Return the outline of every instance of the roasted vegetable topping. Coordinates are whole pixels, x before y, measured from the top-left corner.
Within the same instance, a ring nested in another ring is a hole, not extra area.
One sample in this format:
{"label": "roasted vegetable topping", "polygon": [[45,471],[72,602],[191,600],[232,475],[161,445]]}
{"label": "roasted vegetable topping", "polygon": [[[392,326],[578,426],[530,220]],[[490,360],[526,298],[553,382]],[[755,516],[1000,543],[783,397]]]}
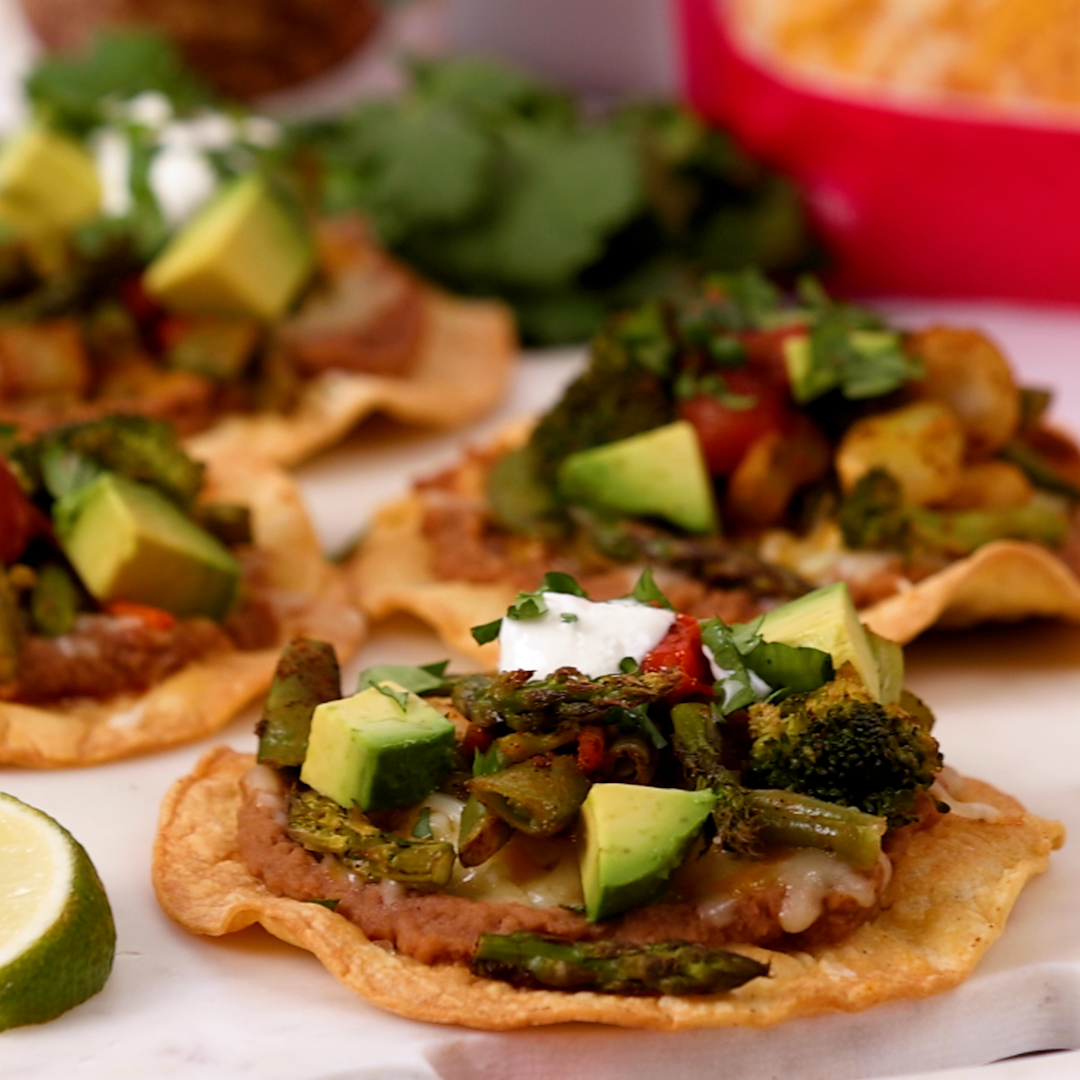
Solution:
{"label": "roasted vegetable topping", "polygon": [[335,855],[348,868],[370,881],[390,879],[420,890],[443,888],[449,882],[455,858],[453,844],[431,840],[412,840],[379,830],[358,811],[346,811],[333,801],[309,789],[296,788],[291,792],[289,802],[289,832],[291,837],[310,851]]}
{"label": "roasted vegetable topping", "polygon": [[536,934],[519,932],[507,935],[486,934],[481,937],[473,963],[473,973],[484,977],[501,979],[516,986],[632,995],[689,994],[723,993],[769,973],[769,966],[737,953],[678,941],[639,946],[608,942],[571,942]]}
{"label": "roasted vegetable topping", "polygon": [[915,792],[929,787],[943,762],[936,742],[920,722],[898,706],[885,707],[873,700],[859,681],[842,672],[837,680],[811,693],[793,695],[778,705],[758,704],[749,708],[750,728],[754,741],[750,751],[747,779],[754,787],[783,788],[886,817],[893,826],[912,819]]}
{"label": "roasted vegetable topping", "polygon": [[339,698],[341,694],[340,672],[333,647],[324,642],[298,638],[289,643],[279,661],[256,732],[259,738],[258,761],[277,768],[302,766],[307,747],[312,715],[319,704]]}

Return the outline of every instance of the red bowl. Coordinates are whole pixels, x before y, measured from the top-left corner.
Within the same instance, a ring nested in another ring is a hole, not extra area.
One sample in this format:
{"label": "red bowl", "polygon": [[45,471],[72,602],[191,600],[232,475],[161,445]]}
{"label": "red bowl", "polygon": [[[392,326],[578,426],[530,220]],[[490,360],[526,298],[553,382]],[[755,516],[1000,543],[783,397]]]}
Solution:
{"label": "red bowl", "polygon": [[748,149],[791,175],[802,187],[814,217],[834,255],[836,271],[829,284],[844,291],[1080,302],[1080,125],[1005,115],[988,107],[934,107],[891,100],[884,95],[828,87],[779,70],[743,48],[728,25],[725,0],[678,0],[686,93],[692,105],[707,118],[727,126]]}

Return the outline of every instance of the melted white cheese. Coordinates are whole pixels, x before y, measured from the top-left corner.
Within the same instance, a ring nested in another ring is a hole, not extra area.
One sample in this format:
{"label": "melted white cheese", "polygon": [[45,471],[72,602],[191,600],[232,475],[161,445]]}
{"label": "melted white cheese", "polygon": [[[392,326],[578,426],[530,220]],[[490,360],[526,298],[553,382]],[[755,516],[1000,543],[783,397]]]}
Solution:
{"label": "melted white cheese", "polygon": [[826,852],[805,849],[797,851],[777,864],[778,878],[786,890],[779,914],[779,923],[786,933],[799,933],[807,929],[822,915],[825,898],[832,892],[852,897],[860,907],[871,907],[878,893],[868,877],[854,870],[844,861]]}
{"label": "melted white cheese", "polygon": [[946,785],[951,781],[957,783],[960,775],[947,766],[939,775],[929,790],[931,796],[949,807],[950,812],[965,819],[996,823],[1002,820],[1004,816],[1000,809],[990,804],[971,801],[963,801],[954,795]]}
{"label": "melted white cheese", "polygon": [[501,671],[532,670],[535,678],[544,678],[563,666],[571,666],[592,677],[619,673],[622,659],[630,657],[638,664],[664,638],[676,618],[673,612],[639,603],[630,599],[594,602],[568,594],[545,592],[546,614],[530,619],[503,618],[499,639]]}

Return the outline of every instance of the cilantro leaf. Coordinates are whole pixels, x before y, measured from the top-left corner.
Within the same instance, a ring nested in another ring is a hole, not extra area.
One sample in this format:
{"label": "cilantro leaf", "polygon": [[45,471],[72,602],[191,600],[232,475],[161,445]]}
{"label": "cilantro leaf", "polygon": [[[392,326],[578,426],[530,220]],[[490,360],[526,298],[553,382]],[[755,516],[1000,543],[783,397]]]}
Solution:
{"label": "cilantro leaf", "polygon": [[543,597],[543,589],[532,592],[519,592],[517,597],[507,610],[506,617],[515,620],[527,620],[541,617],[549,611]]}
{"label": "cilantro leaf", "polygon": [[656,604],[668,610],[674,610],[673,606],[664,593],[655,582],[651,567],[645,567],[641,572],[631,594],[631,598],[642,604]]}
{"label": "cilantro leaf", "polygon": [[409,692],[406,690],[398,690],[388,683],[374,683],[373,688],[385,696],[395,701],[402,711],[406,711],[409,701]]}
{"label": "cilantro leaf", "polygon": [[472,769],[473,776],[483,776],[492,774],[499,771],[507,766],[509,760],[496,745],[492,744],[486,751],[476,750],[473,760]]}
{"label": "cilantro leaf", "polygon": [[747,666],[746,657],[762,640],[759,633],[762,617],[747,624],[729,626],[717,617],[702,624],[702,643],[721,673],[714,686],[719,711],[724,716],[767,698],[773,691],[762,679]]}
{"label": "cilantro leaf", "polygon": [[661,307],[656,303],[646,303],[628,315],[620,324],[615,337],[624,347],[630,360],[645,370],[655,375],[664,376],[671,374],[676,354],[676,346],[666,324]]}
{"label": "cilantro leaf", "polygon": [[540,591],[573,595],[581,598],[588,599],[586,592],[572,575],[563,572],[549,571],[544,576]]}
{"label": "cilantro leaf", "polygon": [[521,591],[507,610],[506,617],[516,620],[524,620],[542,617],[549,610],[544,597],[544,593],[555,593],[572,595],[587,599],[587,595],[573,576],[563,572],[552,571],[545,574],[540,588],[532,592]]}
{"label": "cilantro leaf", "polygon": [[448,685],[444,674],[450,661],[446,660],[439,662],[420,666],[389,664],[377,665],[363,670],[360,675],[357,688],[358,692],[386,681],[391,681],[416,694],[430,693],[442,690]]}
{"label": "cilantro leaf", "polygon": [[499,618],[488,623],[475,626],[471,628],[471,634],[476,643],[481,645],[489,643],[497,639],[501,630],[502,618]]}

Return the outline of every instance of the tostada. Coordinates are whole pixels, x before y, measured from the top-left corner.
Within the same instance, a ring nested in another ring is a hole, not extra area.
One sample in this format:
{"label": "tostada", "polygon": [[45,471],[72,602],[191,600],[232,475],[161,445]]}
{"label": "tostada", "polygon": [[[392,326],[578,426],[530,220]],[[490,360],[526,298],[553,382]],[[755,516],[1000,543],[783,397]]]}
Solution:
{"label": "tostada", "polygon": [[179,93],[137,92],[110,68],[109,90],[80,103],[74,76],[37,105],[35,120],[0,145],[0,419],[32,434],[64,422],[132,412],[173,422],[200,456],[235,449],[291,465],[340,440],[366,415],[381,410],[404,422],[448,427],[466,423],[493,407],[502,393],[517,346],[512,315],[499,303],[459,299],[429,285],[384,250],[357,216],[328,214],[308,198],[273,153],[284,137],[280,123]]}
{"label": "tostada", "polygon": [[647,565],[680,611],[742,621],[817,586],[845,580],[866,623],[892,640],[908,641],[927,627],[1046,615],[1080,619],[1074,511],[1080,492],[1080,457],[1074,443],[1045,422],[1050,392],[1020,386],[1000,349],[979,331],[943,326],[908,333],[868,312],[831,299],[809,280],[792,301],[756,274],[715,279],[695,298],[630,311],[593,342],[587,368],[530,430],[514,431],[427,480],[378,514],[352,569],[362,605],[375,618],[403,609],[433,624],[450,645],[472,652],[469,627],[496,617],[521,589],[535,589],[548,567],[572,573],[599,597],[623,594]]}
{"label": "tostada", "polygon": [[206,466],[185,454],[169,424],[140,417],[116,416],[58,428],[24,442],[8,432],[0,456],[0,763],[37,767],[91,764],[193,740],[219,728],[270,683],[281,646],[297,633],[320,634],[349,657],[360,642],[364,623],[338,570],[325,563],[298,490],[282,471],[256,459],[221,456]]}
{"label": "tostada", "polygon": [[354,695],[343,698],[333,650],[322,642],[296,639],[283,654],[261,723],[257,757],[218,747],[172,788],[162,807],[152,876],[165,912],[194,932],[218,936],[258,922],[276,936],[314,952],[336,977],[376,1005],[409,1017],[496,1030],[577,1020],[666,1029],[725,1025],[768,1026],[791,1018],[934,994],[962,982],[1001,930],[1017,894],[1064,838],[1060,824],[1026,813],[1015,800],[944,766],[928,707],[904,688],[901,648],[863,628],[842,582],[816,591],[744,625],[672,612],[647,574],[631,597],[594,603],[569,576],[554,572],[539,591],[521,594],[497,628],[502,660],[498,673],[451,676],[443,664],[371,667]]}

